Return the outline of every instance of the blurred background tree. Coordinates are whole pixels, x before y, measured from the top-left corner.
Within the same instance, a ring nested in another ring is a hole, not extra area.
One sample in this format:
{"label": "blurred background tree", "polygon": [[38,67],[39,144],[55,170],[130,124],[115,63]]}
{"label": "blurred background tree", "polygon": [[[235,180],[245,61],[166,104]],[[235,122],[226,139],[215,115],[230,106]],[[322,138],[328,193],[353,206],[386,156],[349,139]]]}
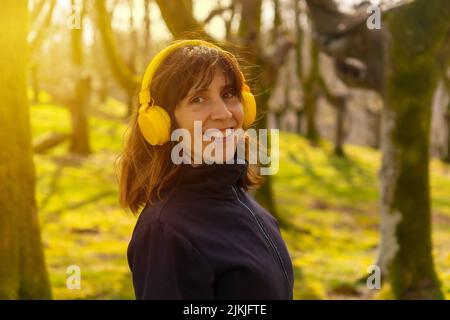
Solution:
{"label": "blurred background tree", "polygon": [[51,298],[51,292],[44,260],[43,250],[40,235],[35,197],[35,170],[32,157],[30,122],[27,95],[27,82],[26,77],[28,62],[27,35],[28,25],[28,12],[27,1],[21,0],[12,2],[1,2],[0,7],[0,39],[0,68],[1,72],[0,81],[0,94],[2,101],[0,116],[0,141],[2,145],[0,155],[0,209],[0,299],[46,299]]}
{"label": "blurred background tree", "polygon": [[[382,217],[381,236],[381,249],[377,263],[381,268],[382,274],[390,279],[397,298],[443,298],[434,269],[432,256],[429,176],[429,143],[432,102],[437,83],[441,76],[438,71],[443,67],[446,71],[447,63],[435,58],[444,50],[444,59],[448,61],[447,43],[450,32],[450,4],[446,1],[436,1],[432,3],[418,0],[413,3],[391,9],[385,16],[385,28],[373,31],[367,28],[366,24],[369,14],[367,2],[360,6],[358,11],[352,15],[340,13],[333,1],[320,0],[316,1],[308,0],[315,27],[320,35],[319,40],[325,50],[335,58],[339,73],[347,84],[374,89],[380,94],[384,102],[383,115],[383,161],[380,173],[381,185],[381,211]],[[351,64],[355,59],[359,63],[358,68]]]}

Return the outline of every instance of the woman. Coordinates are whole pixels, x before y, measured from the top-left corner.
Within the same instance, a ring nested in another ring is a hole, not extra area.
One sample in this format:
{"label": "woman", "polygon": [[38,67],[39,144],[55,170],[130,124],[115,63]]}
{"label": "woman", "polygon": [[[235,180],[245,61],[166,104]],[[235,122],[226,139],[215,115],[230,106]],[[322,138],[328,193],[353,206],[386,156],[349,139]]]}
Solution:
{"label": "woman", "polygon": [[[176,43],[165,49],[153,59],[144,76],[140,97],[141,106],[138,113],[132,120],[129,135],[120,162],[120,196],[122,205],[140,214],[128,248],[128,261],[132,274],[136,299],[292,299],[293,283],[292,263],[275,218],[262,208],[246,191],[261,183],[256,166],[241,157],[236,149],[242,137],[233,134],[233,139],[214,137],[200,143],[197,149],[191,141],[184,141],[183,163],[175,164],[173,150],[177,143],[169,140],[170,133],[181,129],[195,136],[194,121],[201,124],[203,133],[216,129],[222,132],[247,128],[253,122],[256,105],[234,56],[212,44],[201,40],[184,40]],[[206,155],[200,164],[194,162],[195,155],[205,155],[205,150],[213,144],[223,149],[221,161],[209,162]],[[234,160],[230,165],[226,160]]]}

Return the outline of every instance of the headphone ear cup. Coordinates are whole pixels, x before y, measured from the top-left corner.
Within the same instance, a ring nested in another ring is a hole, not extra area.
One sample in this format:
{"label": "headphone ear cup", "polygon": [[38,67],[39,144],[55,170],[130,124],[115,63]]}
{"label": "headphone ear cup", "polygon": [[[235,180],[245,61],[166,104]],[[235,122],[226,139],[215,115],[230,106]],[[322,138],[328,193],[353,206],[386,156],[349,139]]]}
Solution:
{"label": "headphone ear cup", "polygon": [[252,125],[255,120],[256,114],[256,103],[255,98],[251,92],[247,91],[243,91],[242,94],[244,110],[244,122],[243,124],[244,128],[248,128]]}
{"label": "headphone ear cup", "polygon": [[149,144],[154,146],[157,145],[162,145],[170,140],[170,131],[171,123],[169,114],[162,108],[156,105],[150,106],[141,106],[139,109],[138,120],[138,124],[141,131],[144,137]]}

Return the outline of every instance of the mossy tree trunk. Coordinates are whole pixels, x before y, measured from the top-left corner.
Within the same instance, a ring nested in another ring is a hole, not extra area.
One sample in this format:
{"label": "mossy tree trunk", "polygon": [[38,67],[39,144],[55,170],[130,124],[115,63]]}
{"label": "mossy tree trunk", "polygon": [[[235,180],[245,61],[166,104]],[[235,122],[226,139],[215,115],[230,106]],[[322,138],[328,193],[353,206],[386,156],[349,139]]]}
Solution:
{"label": "mossy tree trunk", "polygon": [[44,257],[40,235],[35,196],[35,172],[32,154],[26,80],[26,69],[28,58],[27,44],[26,40],[28,24],[28,9],[26,0],[0,2],[0,65],[0,96],[2,102],[0,108],[0,140],[1,144],[0,159],[0,299],[51,299],[51,292],[47,272],[45,266]]}
{"label": "mossy tree trunk", "polygon": [[438,299],[443,297],[434,268],[432,254],[429,167],[429,140],[432,98],[440,75],[435,56],[450,26],[450,4],[447,0],[433,1],[417,0],[412,3],[397,10],[387,21],[389,36],[386,45],[387,61],[385,77],[384,99],[385,103],[383,130],[383,164],[380,172],[382,199],[382,236],[380,256],[379,260],[383,273],[390,281],[394,295],[398,299]]}

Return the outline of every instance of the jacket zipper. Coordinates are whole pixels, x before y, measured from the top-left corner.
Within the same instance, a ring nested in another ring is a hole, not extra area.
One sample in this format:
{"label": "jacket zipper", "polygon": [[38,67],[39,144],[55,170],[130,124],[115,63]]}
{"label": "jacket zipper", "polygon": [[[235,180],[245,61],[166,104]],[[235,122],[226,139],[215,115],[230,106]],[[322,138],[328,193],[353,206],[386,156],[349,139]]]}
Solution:
{"label": "jacket zipper", "polygon": [[274,251],[277,257],[277,261],[283,273],[287,288],[288,288],[288,293],[289,299],[292,299],[289,281],[288,278],[281,256],[275,245],[272,241],[270,237],[267,233],[262,225],[262,222],[259,221],[255,214],[245,203],[241,201],[238,195],[237,191],[233,185],[232,187],[233,191],[235,194],[238,201],[250,212],[257,224],[265,239],[269,245]]}

